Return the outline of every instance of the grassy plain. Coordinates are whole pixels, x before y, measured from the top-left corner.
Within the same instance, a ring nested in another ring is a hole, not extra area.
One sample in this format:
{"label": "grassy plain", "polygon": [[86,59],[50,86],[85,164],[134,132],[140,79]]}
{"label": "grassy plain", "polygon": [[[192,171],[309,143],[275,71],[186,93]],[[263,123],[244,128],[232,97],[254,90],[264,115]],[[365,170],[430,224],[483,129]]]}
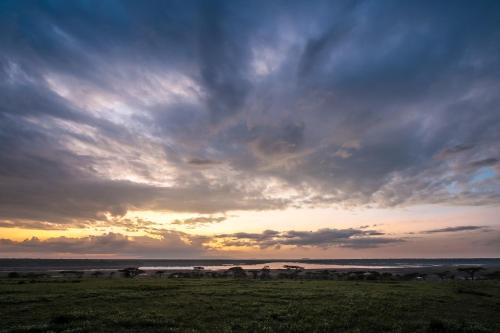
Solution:
{"label": "grassy plain", "polygon": [[387,282],[323,281],[209,279],[121,278],[85,278],[77,281],[0,279],[0,332],[354,332],[362,333],[375,332],[500,332],[500,281],[432,281]]}

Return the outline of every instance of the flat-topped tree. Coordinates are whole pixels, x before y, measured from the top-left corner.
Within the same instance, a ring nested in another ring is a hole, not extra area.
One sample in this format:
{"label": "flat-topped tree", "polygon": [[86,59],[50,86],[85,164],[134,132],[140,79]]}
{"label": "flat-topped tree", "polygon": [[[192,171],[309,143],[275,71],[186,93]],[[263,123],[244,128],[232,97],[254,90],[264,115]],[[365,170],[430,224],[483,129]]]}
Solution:
{"label": "flat-topped tree", "polygon": [[460,267],[456,269],[459,271],[468,274],[468,275],[472,281],[473,279],[474,281],[476,273],[484,269],[483,267],[479,266],[474,266],[470,267]]}
{"label": "flat-topped tree", "polygon": [[287,272],[284,276],[284,277],[294,279],[298,277],[299,273],[303,271],[304,269],[304,268],[300,266],[290,265],[285,265],[283,266],[287,271]]}
{"label": "flat-topped tree", "polygon": [[270,279],[271,277],[271,270],[269,266],[267,265],[261,269],[260,279]]}
{"label": "flat-topped tree", "polygon": [[126,268],[119,271],[122,273],[123,273],[124,277],[129,278],[133,278],[141,274],[145,273],[145,271],[135,267],[128,267],[130,268]]}
{"label": "flat-topped tree", "polygon": [[65,270],[67,271],[62,271],[58,272],[63,276],[65,277],[82,278],[84,274],[84,272],[83,271],[79,271]]}
{"label": "flat-topped tree", "polygon": [[236,278],[244,278],[247,276],[245,271],[242,267],[236,266],[237,267],[232,267],[227,270],[226,272]]}
{"label": "flat-topped tree", "polygon": [[444,271],[440,272],[437,272],[436,275],[442,280],[448,279],[451,278],[452,275],[450,271]]}
{"label": "flat-topped tree", "polygon": [[91,277],[92,276],[96,278],[98,278],[104,275],[104,273],[100,271],[95,271],[91,273]]}
{"label": "flat-topped tree", "polygon": [[492,272],[489,273],[485,274],[484,274],[487,278],[496,280],[500,280],[500,271],[496,271]]}
{"label": "flat-topped tree", "polygon": [[292,265],[284,265],[283,267],[288,270],[301,271],[305,270],[304,269],[304,267]]}
{"label": "flat-topped tree", "polygon": [[161,270],[160,270],[158,271],[157,271],[154,273],[156,277],[159,277],[160,278],[164,275],[165,271]]}

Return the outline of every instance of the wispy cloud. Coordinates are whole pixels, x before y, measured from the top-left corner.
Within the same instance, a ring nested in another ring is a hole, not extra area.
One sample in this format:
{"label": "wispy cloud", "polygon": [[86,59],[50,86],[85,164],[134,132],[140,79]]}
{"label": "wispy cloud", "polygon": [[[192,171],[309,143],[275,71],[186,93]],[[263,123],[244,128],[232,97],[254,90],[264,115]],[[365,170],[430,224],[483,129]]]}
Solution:
{"label": "wispy cloud", "polygon": [[183,225],[195,225],[204,224],[219,223],[224,221],[228,218],[225,216],[198,216],[200,217],[196,217],[184,219],[177,219],[170,223],[172,224]]}
{"label": "wispy cloud", "polygon": [[450,227],[435,229],[427,230],[420,233],[422,233],[426,234],[443,233],[451,233],[455,232],[472,231],[487,230],[490,228],[486,226],[458,226],[456,227]]}

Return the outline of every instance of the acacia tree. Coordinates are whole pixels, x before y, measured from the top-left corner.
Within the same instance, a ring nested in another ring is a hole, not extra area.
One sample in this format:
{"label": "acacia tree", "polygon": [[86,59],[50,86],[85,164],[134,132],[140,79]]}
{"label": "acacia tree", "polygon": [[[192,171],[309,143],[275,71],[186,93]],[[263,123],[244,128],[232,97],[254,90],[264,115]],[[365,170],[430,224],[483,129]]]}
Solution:
{"label": "acacia tree", "polygon": [[441,272],[437,272],[436,274],[441,280],[450,279],[451,279],[453,275],[452,275],[450,271],[443,271]]}
{"label": "acacia tree", "polygon": [[260,278],[263,279],[270,279],[271,277],[271,272],[270,267],[266,265],[261,270]]}
{"label": "acacia tree", "polygon": [[286,269],[286,273],[280,274],[283,277],[292,279],[296,279],[299,275],[304,269],[304,268],[300,266],[290,265],[286,265],[282,266]]}
{"label": "acacia tree", "polygon": [[487,274],[484,274],[490,279],[500,280],[500,271],[493,271],[495,272],[491,272]]}
{"label": "acacia tree", "polygon": [[160,270],[155,272],[155,276],[161,278],[165,272],[166,271]]}
{"label": "acacia tree", "polygon": [[63,276],[65,277],[82,278],[84,274],[84,272],[82,271],[73,271],[70,270],[66,271],[62,271],[58,272]]}
{"label": "acacia tree", "polygon": [[146,272],[138,268],[132,267],[128,267],[130,268],[126,268],[119,271],[122,272],[124,277],[129,278],[133,278],[137,276],[138,275],[145,273]]}
{"label": "acacia tree", "polygon": [[459,271],[468,274],[468,275],[471,280],[475,280],[475,277],[476,273],[484,269],[483,267],[479,266],[475,266],[473,267],[461,267],[457,269]]}
{"label": "acacia tree", "polygon": [[242,267],[236,266],[238,267],[233,267],[229,268],[226,272],[233,276],[233,277],[238,278],[244,278],[247,276],[245,271]]}
{"label": "acacia tree", "polygon": [[104,275],[104,273],[100,271],[94,271],[91,275],[96,278],[100,277]]}

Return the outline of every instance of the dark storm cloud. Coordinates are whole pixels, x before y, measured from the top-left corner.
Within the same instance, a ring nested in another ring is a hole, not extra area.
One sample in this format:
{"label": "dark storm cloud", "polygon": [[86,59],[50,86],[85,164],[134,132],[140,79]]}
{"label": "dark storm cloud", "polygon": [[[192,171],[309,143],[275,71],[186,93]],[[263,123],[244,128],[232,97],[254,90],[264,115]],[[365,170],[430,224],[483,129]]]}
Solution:
{"label": "dark storm cloud", "polygon": [[476,167],[493,166],[497,164],[498,164],[499,160],[496,158],[488,158],[484,159],[471,162],[470,165],[472,167]]}
{"label": "dark storm cloud", "polygon": [[274,127],[269,126],[256,128],[252,129],[252,134],[255,139],[252,143],[257,154],[261,154],[267,156],[279,156],[285,154],[289,154],[298,151],[304,139],[304,124],[289,123]]}
{"label": "dark storm cloud", "polygon": [[363,238],[354,238],[344,242],[340,244],[340,247],[356,249],[361,249],[374,248],[386,246],[390,246],[392,244],[396,244],[401,243],[406,241],[401,238],[395,238],[381,237],[375,238],[365,237]]}
{"label": "dark storm cloud", "polygon": [[404,242],[404,240],[399,238],[379,237],[385,234],[374,230],[351,229],[333,229],[325,228],[314,231],[288,231],[280,232],[272,230],[267,230],[260,233],[245,233],[221,234],[213,238],[218,239],[226,246],[257,246],[262,248],[286,246],[305,247],[320,247],[325,248],[335,246],[350,248],[368,248],[381,246],[387,244]]}
{"label": "dark storm cloud", "polygon": [[470,231],[475,231],[488,230],[489,228],[485,226],[460,226],[456,227],[449,227],[424,231],[422,233],[426,234],[443,233],[457,232]]}
{"label": "dark storm cloud", "polygon": [[440,152],[439,157],[444,158],[467,151],[474,148],[474,145],[466,144],[460,144],[452,147],[448,147],[444,149]]}
{"label": "dark storm cloud", "polygon": [[177,187],[169,188],[148,186],[124,181],[93,181],[89,180],[79,181],[64,180],[60,181],[53,180],[50,184],[38,181],[18,181],[4,182],[0,192],[1,204],[0,217],[12,219],[28,219],[58,223],[65,223],[80,224],[84,221],[92,221],[106,218],[103,214],[108,213],[114,216],[123,216],[130,209],[169,210],[183,212],[192,212],[209,213],[233,210],[273,209],[280,208],[286,205],[286,200],[269,200],[262,198],[259,193],[241,192],[231,187],[212,187],[207,184],[193,185],[189,187]]}
{"label": "dark storm cloud", "polygon": [[[0,9],[0,219],[29,227],[33,222],[78,225],[86,221],[105,220],[107,215],[122,216],[130,209],[158,209],[204,213],[338,204],[384,206],[436,203],[474,205],[499,204],[500,193],[498,165],[500,134],[500,46],[499,3],[495,1],[412,1],[402,4],[396,1],[317,1],[313,2],[265,1],[172,1],[168,2],[106,1],[72,2],[64,1],[2,1]],[[487,186],[475,180],[473,175],[482,167],[493,168]],[[307,243],[307,236],[290,237],[288,242]],[[296,193],[292,196],[280,196],[284,190]],[[379,237],[363,244],[383,242]]]}
{"label": "dark storm cloud", "polygon": [[[207,102],[211,115],[211,120],[215,122],[222,121],[241,111],[250,86],[247,72],[249,52],[245,26],[249,23],[245,20],[243,11],[233,11],[217,2],[203,2],[200,9],[199,34],[199,62],[201,78],[209,95]],[[231,29],[240,24],[240,29]]]}

